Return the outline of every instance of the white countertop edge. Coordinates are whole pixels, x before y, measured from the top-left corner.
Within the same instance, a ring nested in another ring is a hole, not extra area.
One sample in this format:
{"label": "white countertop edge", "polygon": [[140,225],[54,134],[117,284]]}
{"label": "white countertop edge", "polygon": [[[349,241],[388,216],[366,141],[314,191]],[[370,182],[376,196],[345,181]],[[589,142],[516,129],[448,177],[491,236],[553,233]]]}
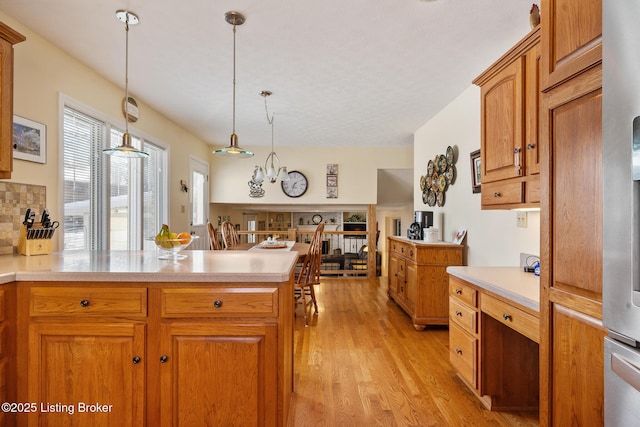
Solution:
{"label": "white countertop edge", "polygon": [[[446,271],[450,274],[484,289],[515,302],[536,312],[540,313],[540,306],[539,301],[536,301],[510,289],[485,280],[479,277],[473,272],[491,269],[495,270],[500,269],[519,270],[519,267],[473,267],[449,266]],[[523,273],[523,274],[534,275],[531,273]]]}
{"label": "white countertop edge", "polygon": [[204,273],[190,272],[188,277],[184,277],[184,273],[164,273],[142,272],[131,273],[119,272],[99,272],[95,273],[81,272],[19,272],[14,274],[14,280],[0,281],[0,284],[15,281],[62,282],[126,282],[187,283],[245,283],[249,282],[264,283],[275,283],[288,281],[290,277],[286,274],[258,273]]}
{"label": "white countertop edge", "polygon": [[269,283],[288,282],[297,261],[297,254],[292,252],[266,253],[253,253],[246,251],[185,251],[188,256],[184,259],[176,261],[158,259],[158,251],[72,251],[34,256],[8,255],[0,257],[0,284],[25,281],[58,282],[121,282],[234,283]]}

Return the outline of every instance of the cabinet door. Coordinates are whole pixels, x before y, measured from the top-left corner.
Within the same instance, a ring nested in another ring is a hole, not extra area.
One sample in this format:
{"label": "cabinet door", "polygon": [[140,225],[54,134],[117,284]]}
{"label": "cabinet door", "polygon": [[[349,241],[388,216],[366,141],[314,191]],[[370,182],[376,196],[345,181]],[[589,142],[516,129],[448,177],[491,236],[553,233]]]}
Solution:
{"label": "cabinet door", "polygon": [[227,425],[242,426],[275,426],[277,422],[277,401],[279,392],[277,386],[277,326],[273,324],[237,324],[221,322],[188,322],[172,322],[162,326],[161,347],[161,412],[162,426],[185,427],[198,425],[217,426]]}
{"label": "cabinet door", "polygon": [[[560,427],[572,425],[581,426],[603,426],[604,377],[603,370],[604,338],[607,332],[599,320],[555,303],[552,310],[553,326],[553,357],[552,374],[553,382],[551,400],[551,425]],[[547,425],[543,421],[540,425]]]}
{"label": "cabinet door", "polygon": [[0,38],[0,87],[1,91],[0,112],[0,178],[10,178],[12,169],[13,159],[13,78],[13,48],[12,44],[5,40]]}
{"label": "cabinet door", "polygon": [[525,159],[526,175],[530,175],[539,174],[540,170],[539,151],[539,117],[541,105],[541,86],[541,43],[536,43],[525,55],[525,92],[526,111],[525,118]]}
{"label": "cabinet door", "polygon": [[89,425],[94,426],[143,426],[145,409],[145,325],[136,323],[98,323],[50,322],[46,324],[34,323],[29,326],[28,402],[36,402],[38,411],[28,414],[28,425],[51,426]]}
{"label": "cabinet door", "polygon": [[398,257],[390,253],[388,261],[388,282],[389,286],[388,293],[389,296],[394,298],[397,294],[398,284],[398,276],[397,278],[398,270]]}
{"label": "cabinet door", "polygon": [[418,268],[416,264],[412,262],[406,262],[405,268],[406,268],[405,284],[404,291],[405,303],[412,314],[416,313],[415,312],[415,308],[417,299],[418,288]]}
{"label": "cabinet door", "polygon": [[604,371],[602,313],[602,154],[602,88],[601,67],[597,66],[544,94],[542,122],[542,152],[545,159],[542,164],[541,186],[544,190],[541,202],[541,313],[541,382],[540,425],[602,425]]}
{"label": "cabinet door", "polygon": [[544,90],[555,86],[600,62],[602,57],[602,0],[542,0],[541,7],[543,15],[543,21],[541,38],[544,52],[543,63],[542,86]]}
{"label": "cabinet door", "polygon": [[481,144],[481,155],[482,183],[484,183],[521,176],[524,168],[517,166],[522,164],[523,128],[523,65],[524,59],[520,57],[481,86],[481,123],[482,127]]}

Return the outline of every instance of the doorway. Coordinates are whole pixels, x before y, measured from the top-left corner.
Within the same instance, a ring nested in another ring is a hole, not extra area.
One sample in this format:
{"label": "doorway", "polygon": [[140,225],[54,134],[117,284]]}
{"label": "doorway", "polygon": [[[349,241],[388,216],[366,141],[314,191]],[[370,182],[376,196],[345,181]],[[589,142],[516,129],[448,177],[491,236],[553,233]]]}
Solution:
{"label": "doorway", "polygon": [[208,239],[207,228],[209,205],[209,164],[193,157],[190,157],[190,183],[189,187],[190,223],[190,233],[195,236],[199,236],[199,239],[195,240],[189,249],[193,249],[197,250],[208,249]]}

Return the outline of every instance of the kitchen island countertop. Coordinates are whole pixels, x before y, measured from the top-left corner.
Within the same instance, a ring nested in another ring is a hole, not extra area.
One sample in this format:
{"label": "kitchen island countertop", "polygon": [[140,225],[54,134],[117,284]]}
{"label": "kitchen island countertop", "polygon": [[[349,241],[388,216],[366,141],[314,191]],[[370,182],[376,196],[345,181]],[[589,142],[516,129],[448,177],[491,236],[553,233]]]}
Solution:
{"label": "kitchen island countertop", "polygon": [[159,252],[154,250],[142,251],[66,251],[45,255],[30,256],[14,255],[0,256],[0,284],[16,281],[100,281],[122,282],[133,281],[158,282],[280,282],[288,280],[297,259],[297,253],[293,252],[264,253],[243,251],[228,251],[188,250],[180,253],[188,256],[184,259],[175,261],[158,259]]}
{"label": "kitchen island countertop", "polygon": [[451,266],[447,268],[447,273],[469,282],[490,292],[508,299],[537,312],[540,311],[539,304],[540,298],[539,277],[531,273],[525,273],[521,267],[483,267],[461,266]]}

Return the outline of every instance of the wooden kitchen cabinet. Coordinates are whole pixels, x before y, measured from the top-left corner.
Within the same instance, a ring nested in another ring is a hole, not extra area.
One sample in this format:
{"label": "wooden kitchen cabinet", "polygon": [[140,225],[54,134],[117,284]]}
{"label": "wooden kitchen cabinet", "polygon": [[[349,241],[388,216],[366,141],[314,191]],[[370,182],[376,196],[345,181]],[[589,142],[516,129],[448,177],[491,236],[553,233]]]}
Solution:
{"label": "wooden kitchen cabinet", "polygon": [[[16,372],[15,343],[16,339],[15,324],[15,283],[9,283],[0,285],[0,402],[16,402],[16,396],[15,389],[16,383]],[[16,418],[13,414],[0,411],[0,426],[15,426]]]}
{"label": "wooden kitchen cabinet", "polygon": [[537,207],[539,202],[539,174],[540,168],[538,143],[541,57],[540,30],[538,26],[490,67],[472,82],[481,88],[481,170],[482,192],[481,204],[483,209],[510,209],[520,207]]}
{"label": "wooden kitchen cabinet", "polygon": [[463,246],[444,243],[429,244],[398,237],[389,237],[389,284],[388,295],[392,299],[409,314],[416,330],[422,330],[428,325],[445,325],[449,323],[448,280],[447,267],[453,265],[462,265],[462,252]]}
{"label": "wooden kitchen cabinet", "polygon": [[[541,208],[541,312],[545,321],[541,330],[541,426],[563,426],[570,420],[578,425],[603,425],[604,379],[603,338],[607,334],[602,322],[602,107],[601,66],[596,66],[544,94],[543,105],[546,112],[544,123],[543,151],[548,160],[542,173],[545,192]],[[589,384],[583,383],[588,372]]]}
{"label": "wooden kitchen cabinet", "polygon": [[545,54],[542,58],[543,70],[541,84],[544,91],[565,82],[585,70],[598,65],[602,58],[602,0],[541,0],[541,10],[543,15],[541,40]]}
{"label": "wooden kitchen cabinet", "polygon": [[484,405],[491,410],[534,410],[538,408],[539,374],[539,319],[536,313],[525,307],[454,276],[450,276],[449,295],[450,300],[449,351],[450,361],[460,377]]}
{"label": "wooden kitchen cabinet", "polygon": [[11,174],[13,166],[13,69],[14,65],[13,56],[13,45],[26,40],[26,38],[0,21],[0,178],[5,179],[11,178]]}
{"label": "wooden kitchen cabinet", "polygon": [[99,426],[119,425],[124,426],[144,426],[146,405],[145,384],[145,367],[147,363],[145,351],[145,324],[130,321],[106,322],[94,322],[79,319],[72,321],[55,321],[35,322],[29,326],[28,373],[28,399],[19,401],[37,402],[39,407],[36,412],[28,414],[28,424],[33,426],[48,425],[55,426],[76,424]]}
{"label": "wooden kitchen cabinet", "polygon": [[[19,392],[21,402],[33,402],[45,406],[24,415],[27,419],[26,425],[68,425],[77,422],[87,425],[103,425],[144,426],[146,407],[146,326],[147,308],[146,289],[139,287],[124,287],[28,286],[21,283],[19,290],[23,318],[29,320],[21,326],[21,335],[29,338],[27,347],[19,350],[24,364],[20,371],[28,374]],[[86,406],[99,404],[101,408]]]}
{"label": "wooden kitchen cabinet", "polygon": [[[134,426],[251,425],[280,426],[285,424],[292,390],[293,336],[292,284],[290,280],[282,283],[203,284],[197,283],[72,283],[61,286],[55,282],[22,282],[18,293],[19,331],[29,338],[19,346],[19,372],[25,373],[18,386],[19,401],[32,402],[73,403],[76,415],[38,411],[18,419],[20,425],[122,425]],[[109,412],[79,413],[79,403],[112,405]]]}
{"label": "wooden kitchen cabinet", "polygon": [[[165,351],[161,357],[163,364],[160,375],[161,410],[162,426],[226,425],[277,426],[277,326],[273,324],[262,324],[240,325],[224,322],[188,322],[172,321],[162,327],[162,347]],[[203,353],[210,357],[203,358]]]}
{"label": "wooden kitchen cabinet", "polygon": [[543,0],[541,7],[544,12],[542,39],[543,54],[541,134],[541,256],[541,339],[540,426],[582,425],[597,426],[604,424],[604,338],[607,332],[602,323],[602,202],[603,198],[602,173],[603,142],[602,137],[602,0]]}

